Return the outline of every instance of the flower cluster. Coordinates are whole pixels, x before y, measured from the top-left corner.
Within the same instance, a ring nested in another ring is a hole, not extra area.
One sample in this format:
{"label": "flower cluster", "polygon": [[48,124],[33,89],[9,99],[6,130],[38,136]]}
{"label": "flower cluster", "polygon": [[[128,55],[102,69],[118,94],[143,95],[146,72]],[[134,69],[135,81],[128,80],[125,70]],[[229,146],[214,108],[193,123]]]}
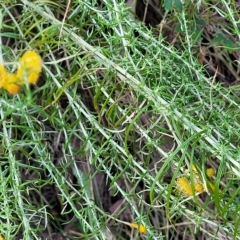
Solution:
{"label": "flower cluster", "polygon": [[184,177],[180,177],[176,180],[175,185],[178,192],[182,195],[187,197],[192,196],[194,195],[194,191],[197,193],[207,192],[211,192],[211,194],[214,190],[214,184],[212,180],[215,174],[215,170],[212,168],[208,168],[206,171],[206,175],[208,179],[207,184],[209,186],[205,187],[205,186],[202,179],[199,174],[195,165],[192,165],[191,170],[192,168],[192,177],[193,181],[191,185],[190,177],[191,178],[190,176]]}
{"label": "flower cluster", "polygon": [[11,94],[16,94],[20,92],[23,85],[30,84],[36,84],[38,80],[40,74],[42,70],[42,60],[40,56],[34,51],[28,51],[24,53],[25,54],[21,57],[18,68],[16,73],[8,73],[5,68],[1,63],[0,66],[0,88],[4,88],[5,89]]}
{"label": "flower cluster", "polygon": [[146,226],[142,225],[144,224],[139,224],[132,222],[134,223],[129,223],[128,225],[133,228],[135,228],[142,234],[146,234],[147,230]]}

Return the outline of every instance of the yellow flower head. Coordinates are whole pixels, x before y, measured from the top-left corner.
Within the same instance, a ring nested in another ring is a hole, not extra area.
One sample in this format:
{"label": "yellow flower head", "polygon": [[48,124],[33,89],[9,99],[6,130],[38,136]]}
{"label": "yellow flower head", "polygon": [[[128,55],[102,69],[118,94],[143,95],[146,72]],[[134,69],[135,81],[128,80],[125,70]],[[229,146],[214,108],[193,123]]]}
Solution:
{"label": "yellow flower head", "polygon": [[142,224],[132,223],[129,224],[130,227],[138,229],[139,232],[143,234],[145,234],[147,231],[146,227]]}
{"label": "yellow flower head", "polygon": [[7,81],[4,87],[10,94],[16,94],[20,92],[21,90],[21,88],[18,82],[18,80],[16,76],[16,74],[10,73],[8,73],[7,76]]}
{"label": "yellow flower head", "polygon": [[212,168],[208,168],[206,171],[206,175],[210,178],[212,178],[215,174],[215,170]]}
{"label": "yellow flower head", "polygon": [[186,196],[191,196],[193,195],[193,191],[191,185],[189,181],[186,177],[181,177],[177,179],[176,183],[176,187],[179,192]]}
{"label": "yellow flower head", "polygon": [[194,183],[194,187],[195,191],[200,193],[204,192],[204,187],[202,183]]}
{"label": "yellow flower head", "polygon": [[30,84],[36,84],[38,80],[40,74],[42,70],[42,60],[40,56],[34,51],[28,51],[24,53],[20,60],[20,64],[17,71],[17,78],[22,80],[23,82],[27,82],[26,81]]}
{"label": "yellow flower head", "polygon": [[0,65],[0,88],[4,87],[6,83],[7,79],[7,72],[5,68],[1,63]]}

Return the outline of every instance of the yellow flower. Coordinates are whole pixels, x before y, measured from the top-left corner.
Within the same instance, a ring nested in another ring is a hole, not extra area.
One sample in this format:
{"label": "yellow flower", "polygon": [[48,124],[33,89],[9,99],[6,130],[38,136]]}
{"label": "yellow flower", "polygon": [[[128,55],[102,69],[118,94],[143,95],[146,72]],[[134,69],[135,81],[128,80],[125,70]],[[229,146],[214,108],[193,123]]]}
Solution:
{"label": "yellow flower", "polygon": [[193,195],[193,191],[191,185],[189,181],[186,177],[181,177],[177,179],[176,183],[176,187],[179,192],[186,196],[191,196]]}
{"label": "yellow flower", "polygon": [[[196,165],[192,165],[190,166],[192,173],[192,177],[194,190],[193,192],[192,186],[190,182],[189,178],[191,178],[191,174],[189,177],[189,170],[187,177],[179,177],[176,181],[175,183],[177,191],[183,195],[184,196],[192,196],[194,191],[198,193],[206,192],[213,193],[214,193],[215,189],[214,183],[212,180],[213,176],[215,175],[215,171],[213,168],[209,168],[206,170],[206,174],[208,178],[206,183],[207,186],[204,186],[203,180],[201,176],[198,171],[198,167]],[[218,193],[222,193],[220,189]]]}
{"label": "yellow flower", "polygon": [[1,63],[0,66],[0,88],[4,88],[5,89],[11,94],[16,94],[20,92],[21,90],[21,86],[25,84],[25,83],[34,84],[38,81],[39,75],[41,73],[42,69],[42,62],[41,58],[36,52],[32,51],[26,51],[22,57],[21,57],[19,66],[16,74],[11,73],[7,73],[6,69],[5,68]]}
{"label": "yellow flower", "polygon": [[194,183],[194,187],[195,191],[200,193],[204,192],[204,187],[202,183]]}
{"label": "yellow flower", "polygon": [[[215,187],[214,182],[212,182],[208,181],[207,184],[207,188],[206,192],[210,192],[212,195],[214,193],[216,188]],[[221,194],[222,194],[222,192],[219,188],[218,193]]]}
{"label": "yellow flower", "polygon": [[215,174],[215,170],[212,168],[208,168],[206,171],[206,175],[210,178],[212,178]]}
{"label": "yellow flower", "polygon": [[145,234],[147,231],[146,227],[142,224],[133,223],[129,223],[129,225],[130,227],[138,229],[139,232],[143,234]]}
{"label": "yellow flower", "polygon": [[21,90],[21,88],[18,82],[18,80],[16,74],[10,73],[7,74],[7,79],[6,83],[4,87],[10,94],[16,94],[20,92]]}
{"label": "yellow flower", "polygon": [[4,239],[0,234],[0,240],[4,240]]}
{"label": "yellow flower", "polygon": [[5,68],[1,63],[0,65],[0,88],[4,87],[6,83],[7,79],[7,72]]}
{"label": "yellow flower", "polygon": [[30,84],[36,84],[38,80],[40,74],[42,70],[42,60],[40,56],[34,51],[28,51],[24,53],[20,60],[20,64],[17,71],[17,78],[22,80],[23,82],[27,81]]}

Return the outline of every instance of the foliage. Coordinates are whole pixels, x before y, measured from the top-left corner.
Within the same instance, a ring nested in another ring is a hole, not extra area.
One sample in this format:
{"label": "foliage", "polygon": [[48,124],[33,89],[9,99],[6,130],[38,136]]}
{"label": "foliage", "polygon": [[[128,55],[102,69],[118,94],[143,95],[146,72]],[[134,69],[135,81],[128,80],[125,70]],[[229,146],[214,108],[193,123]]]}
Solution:
{"label": "foliage", "polygon": [[[226,29],[236,38],[240,36],[239,28],[235,19],[237,12],[234,4],[229,4],[224,0],[215,5],[198,1],[191,10],[188,1],[180,6],[180,1],[164,1],[164,6],[178,23],[181,48],[177,49],[163,39],[161,33],[156,38],[150,30],[140,22],[131,18],[124,3],[105,0],[99,5],[94,1],[34,1],[23,0],[0,2],[1,10],[0,15],[0,83],[15,77],[25,80],[19,93],[11,96],[1,88],[0,109],[0,152],[1,156],[0,183],[1,214],[0,233],[6,239],[44,239],[56,236],[61,239],[171,239],[176,236],[183,238],[239,239],[239,175],[239,135],[239,95],[238,86],[226,87],[214,78],[207,75],[201,60],[195,50],[203,31],[193,32],[204,19],[203,29],[213,23],[207,17],[210,9],[224,16],[229,25],[224,22],[216,23],[220,34]],[[190,193],[187,197],[175,193],[176,183],[182,178]],[[239,46],[222,40],[223,34],[214,39],[213,43],[221,42],[221,49],[239,50]],[[205,9],[197,19],[200,4]],[[34,50],[37,55],[29,56],[28,50]],[[228,62],[230,55],[224,55],[223,61]],[[232,73],[236,75],[237,70],[234,66]],[[196,180],[199,185],[193,187]]]}

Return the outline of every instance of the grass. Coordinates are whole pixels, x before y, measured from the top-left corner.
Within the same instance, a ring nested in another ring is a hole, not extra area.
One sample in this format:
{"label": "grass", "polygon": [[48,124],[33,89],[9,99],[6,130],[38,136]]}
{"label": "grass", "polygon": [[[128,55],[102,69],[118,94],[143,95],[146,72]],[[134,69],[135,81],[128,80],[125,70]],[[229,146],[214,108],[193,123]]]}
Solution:
{"label": "grass", "polygon": [[[1,215],[0,233],[6,239],[60,239],[60,235],[66,239],[191,239],[239,239],[239,168],[239,103],[238,84],[227,88],[213,77],[207,76],[196,55],[196,35],[192,32],[193,14],[186,5],[181,12],[173,10],[172,19],[177,19],[181,30],[181,50],[166,43],[160,32],[157,37],[141,23],[130,18],[124,3],[104,0],[100,9],[96,2],[71,0],[67,6],[65,1],[36,1],[1,1],[0,23],[1,59],[9,72],[16,72],[18,59],[29,49],[37,51],[43,58],[43,70],[37,86],[24,88],[22,93],[13,96],[1,89],[0,109],[1,121],[0,129],[1,179],[0,187],[1,205]],[[213,191],[188,197],[176,193],[175,182],[181,176],[187,176],[193,182],[192,164],[196,165],[205,188],[210,184],[205,172],[209,166],[216,168]],[[239,39],[240,33],[235,19],[237,15],[235,7],[222,0],[221,5],[209,6],[203,1],[202,6],[217,11],[230,22],[227,30]],[[143,224],[148,229],[146,234],[139,233],[138,229],[128,227],[132,223]],[[239,44],[234,47],[239,50]]]}

